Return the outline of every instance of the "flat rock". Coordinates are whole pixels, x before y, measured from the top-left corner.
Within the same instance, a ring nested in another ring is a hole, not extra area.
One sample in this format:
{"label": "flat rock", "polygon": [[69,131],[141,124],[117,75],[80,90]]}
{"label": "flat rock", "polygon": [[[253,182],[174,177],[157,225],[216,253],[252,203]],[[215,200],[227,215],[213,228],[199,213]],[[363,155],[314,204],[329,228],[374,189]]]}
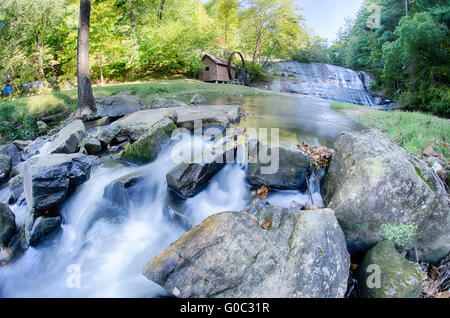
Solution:
{"label": "flat rock", "polygon": [[96,101],[97,115],[100,117],[120,117],[132,112],[142,110],[146,108],[141,101],[135,96],[122,94],[120,95],[116,95],[109,97],[103,97],[97,96]]}
{"label": "flat rock", "polygon": [[151,104],[150,108],[153,109],[165,108],[184,107],[188,107],[188,105],[182,102],[175,100],[160,98],[154,98]]}
{"label": "flat rock", "polygon": [[58,153],[62,153],[69,154],[77,152],[79,148],[79,144],[82,139],[86,136],[85,127],[81,120],[75,120],[63,128],[57,135],[55,140],[51,144],[47,150],[46,154]]}
{"label": "flat rock", "polygon": [[220,126],[226,128],[230,124],[239,121],[241,113],[241,108],[237,105],[202,105],[200,106],[192,106],[180,108],[175,108],[178,118],[176,122],[178,126],[192,130],[194,127],[194,121],[201,121],[203,126]]}
{"label": "flat rock", "polygon": [[[191,297],[248,298],[271,298],[275,297],[288,298],[343,297],[346,291],[350,260],[345,243],[345,239],[332,210],[294,211],[272,206],[255,216],[239,212],[225,212],[208,217],[203,223],[188,232],[153,259],[144,267],[143,272],[148,279],[162,286],[177,297],[187,298]],[[260,217],[270,220],[270,225],[266,231],[259,224]]]}

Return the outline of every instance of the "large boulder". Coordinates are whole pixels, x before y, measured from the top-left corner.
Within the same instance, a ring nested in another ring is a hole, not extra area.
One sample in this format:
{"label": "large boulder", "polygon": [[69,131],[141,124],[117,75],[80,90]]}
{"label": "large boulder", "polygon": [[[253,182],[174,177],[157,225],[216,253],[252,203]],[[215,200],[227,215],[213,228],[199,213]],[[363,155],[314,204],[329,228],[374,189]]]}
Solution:
{"label": "large boulder", "polygon": [[8,180],[9,177],[11,172],[12,166],[12,160],[11,156],[8,155],[0,154],[0,184]]}
{"label": "large boulder", "polygon": [[96,101],[97,115],[100,117],[120,117],[132,112],[142,110],[146,108],[142,103],[136,96],[124,95],[116,95],[110,97],[96,96]]}
{"label": "large boulder", "polygon": [[80,141],[86,136],[85,127],[81,120],[75,120],[62,129],[58,134],[47,150],[46,154],[58,153],[62,153],[69,154],[77,152],[79,148]]}
{"label": "large boulder", "polygon": [[150,107],[151,109],[166,108],[183,107],[187,107],[188,105],[182,102],[175,100],[166,99],[162,98],[154,98],[152,102]]}
{"label": "large boulder", "polygon": [[16,231],[15,216],[8,206],[3,203],[0,203],[0,245],[6,246],[9,242],[11,238],[15,233]]}
{"label": "large boulder", "polygon": [[[247,171],[247,178],[250,185],[257,188],[264,186],[275,189],[285,190],[290,189],[300,190],[305,186],[310,162],[308,155],[296,149],[293,149],[281,146],[273,146],[259,142],[258,145],[258,153],[261,154],[261,152],[266,153],[270,150],[272,157],[271,162],[267,163],[261,162],[261,156],[255,156],[257,162],[255,163],[250,162]],[[250,148],[249,148],[250,153],[257,153]],[[249,147],[255,147],[257,144],[250,144]],[[271,166],[276,169],[268,169]],[[270,170],[266,172],[264,169]]]}
{"label": "large boulder", "polygon": [[68,195],[74,191],[78,186],[90,179],[91,159],[87,156],[79,154],[52,154],[32,158],[26,163],[23,177],[24,181],[24,190],[28,208],[31,211],[36,213],[44,211],[51,208],[64,201]]}
{"label": "large boulder", "polygon": [[210,162],[212,163],[182,163],[169,172],[166,176],[168,187],[180,197],[185,198],[193,197],[206,187],[211,178],[224,167],[224,163]]}
{"label": "large boulder", "polygon": [[396,251],[394,244],[390,241],[384,241],[379,243],[369,250],[365,256],[360,268],[361,278],[359,281],[361,297],[368,298],[419,298],[421,294],[424,275],[420,268],[420,265],[409,261]]}
{"label": "large boulder", "polygon": [[10,143],[5,145],[0,148],[0,154],[7,155],[9,155],[12,159],[12,165],[13,167],[20,163],[21,161],[21,157],[20,153],[18,149],[14,144]]}
{"label": "large boulder", "polygon": [[333,209],[345,234],[349,250],[355,252],[364,252],[377,243],[386,239],[393,241],[401,251],[417,247],[421,260],[435,262],[446,255],[450,249],[450,213],[448,196],[439,177],[423,162],[407,154],[405,150],[394,144],[378,130],[369,129],[364,131],[343,133],[335,144],[336,153],[334,155],[325,180],[323,190],[325,202]]}
{"label": "large boulder", "polygon": [[158,123],[153,126],[142,136],[134,143],[128,146],[122,153],[121,158],[126,161],[137,164],[144,164],[149,163],[155,159],[164,146],[170,139],[172,132],[177,128],[173,121],[168,118],[167,119]]}
{"label": "large boulder", "polygon": [[[143,272],[146,277],[179,297],[247,297],[251,298],[268,297],[343,297],[346,289],[350,263],[349,255],[346,249],[345,239],[332,210],[300,211],[292,211],[272,206],[261,211],[256,216],[237,212],[225,212],[211,216],[198,226],[188,232],[148,263],[144,268]],[[263,224],[267,231],[260,224],[261,219],[265,220]]]}

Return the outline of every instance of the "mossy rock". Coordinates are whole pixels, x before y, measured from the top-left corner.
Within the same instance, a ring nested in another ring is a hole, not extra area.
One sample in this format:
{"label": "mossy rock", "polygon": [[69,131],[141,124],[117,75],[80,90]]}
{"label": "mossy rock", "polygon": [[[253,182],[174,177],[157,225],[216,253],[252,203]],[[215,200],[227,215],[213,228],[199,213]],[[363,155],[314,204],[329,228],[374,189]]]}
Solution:
{"label": "mossy rock", "polygon": [[164,145],[170,138],[171,134],[178,127],[172,122],[162,125],[158,125],[151,128],[150,131],[133,144],[129,145],[122,153],[121,158],[126,161],[137,164],[144,164],[149,163],[155,160]]}
{"label": "mossy rock", "polygon": [[[368,298],[418,298],[421,294],[423,278],[423,274],[418,264],[409,261],[396,251],[394,243],[390,241],[384,241],[379,243],[369,250],[365,256],[362,264],[360,268],[360,283],[361,297]],[[377,279],[377,272],[379,275]]]}

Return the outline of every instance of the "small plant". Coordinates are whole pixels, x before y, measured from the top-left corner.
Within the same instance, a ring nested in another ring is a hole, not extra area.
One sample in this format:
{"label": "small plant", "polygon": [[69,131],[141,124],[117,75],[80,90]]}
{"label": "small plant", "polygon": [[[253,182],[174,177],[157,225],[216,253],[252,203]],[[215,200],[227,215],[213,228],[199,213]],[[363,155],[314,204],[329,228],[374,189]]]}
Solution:
{"label": "small plant", "polygon": [[403,223],[393,224],[384,224],[382,228],[382,234],[385,240],[389,240],[399,247],[404,247],[406,248],[411,246],[414,242],[418,233],[418,227],[413,221],[412,223],[402,224]]}

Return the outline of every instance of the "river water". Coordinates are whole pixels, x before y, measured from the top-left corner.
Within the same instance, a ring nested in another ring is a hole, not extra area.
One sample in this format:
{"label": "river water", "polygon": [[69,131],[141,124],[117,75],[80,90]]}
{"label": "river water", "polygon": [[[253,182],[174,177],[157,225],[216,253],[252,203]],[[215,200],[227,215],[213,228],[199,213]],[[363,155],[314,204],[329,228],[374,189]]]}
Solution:
{"label": "river water", "polygon": [[[214,176],[207,187],[197,195],[179,204],[177,209],[183,213],[184,221],[180,222],[167,211],[167,191],[166,174],[177,165],[172,160],[170,154],[174,147],[182,147],[184,142],[173,142],[162,151],[156,161],[142,167],[132,167],[107,159],[99,166],[92,170],[90,180],[78,188],[60,208],[63,224],[60,231],[50,240],[36,247],[31,247],[16,261],[0,268],[0,297],[153,297],[166,295],[163,289],[145,278],[141,273],[143,266],[152,258],[177,239],[191,227],[201,223],[207,216],[224,211],[242,211],[248,207],[250,200],[250,189],[245,178],[246,165],[230,164]],[[342,131],[358,130],[364,128],[360,124],[329,109],[329,101],[309,97],[289,96],[264,97],[220,98],[208,101],[213,104],[240,104],[250,115],[239,124],[243,127],[262,128],[280,128],[280,141],[300,143],[305,140],[312,144],[331,146]],[[132,173],[146,176],[140,186],[137,198],[125,202],[119,207],[112,204],[104,194],[105,187],[117,179]],[[309,199],[308,194],[297,191],[278,191],[270,194],[268,200],[273,204],[289,207],[292,201],[305,204]],[[25,207],[10,206],[16,215],[16,223],[21,227],[28,212]],[[5,189],[0,192],[0,198],[7,199],[10,190]],[[320,200],[320,191],[316,184],[313,196]]]}

